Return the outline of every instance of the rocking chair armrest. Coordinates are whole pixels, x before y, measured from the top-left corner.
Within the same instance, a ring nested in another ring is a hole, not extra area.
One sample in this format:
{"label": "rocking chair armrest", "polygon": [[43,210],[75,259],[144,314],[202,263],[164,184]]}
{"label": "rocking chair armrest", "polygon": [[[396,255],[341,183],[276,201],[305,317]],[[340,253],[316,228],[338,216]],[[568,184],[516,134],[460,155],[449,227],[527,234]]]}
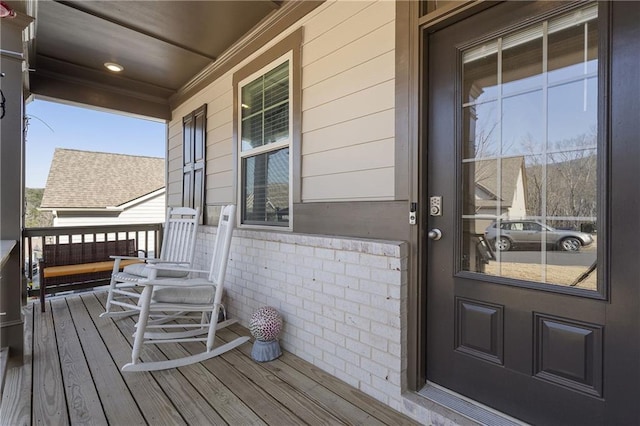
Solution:
{"label": "rocking chair armrest", "polygon": [[154,258],[149,258],[145,260],[148,264],[153,265],[165,263],[176,265],[185,264],[183,265],[188,265],[191,263],[184,261],[177,261],[165,260]]}
{"label": "rocking chair armrest", "polygon": [[141,260],[148,261],[154,258],[152,258],[140,257],[136,256],[112,255],[108,256],[112,259],[117,260]]}
{"label": "rocking chair armrest", "polygon": [[196,287],[215,287],[215,284],[212,282],[188,282],[184,280],[175,279],[169,278],[165,278],[161,279],[158,279],[141,282],[140,285],[148,286],[161,287],[181,287],[185,288]]}
{"label": "rocking chair armrest", "polygon": [[[188,268],[177,266],[164,266],[160,263],[155,263],[157,264],[148,264],[147,267],[152,269],[165,270],[173,271],[192,272],[203,273],[207,274],[210,272],[207,270],[202,270],[198,269]],[[175,262],[171,262],[169,263],[173,263]]]}

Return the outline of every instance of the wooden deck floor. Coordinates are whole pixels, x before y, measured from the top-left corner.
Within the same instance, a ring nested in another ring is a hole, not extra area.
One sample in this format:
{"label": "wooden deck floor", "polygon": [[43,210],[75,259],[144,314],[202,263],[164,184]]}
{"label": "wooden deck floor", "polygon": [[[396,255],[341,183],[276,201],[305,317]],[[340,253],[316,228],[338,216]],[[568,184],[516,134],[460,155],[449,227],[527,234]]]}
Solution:
{"label": "wooden deck floor", "polygon": [[[0,425],[135,425],[139,424],[160,425],[237,425],[262,424],[283,426],[304,424],[319,425],[347,424],[382,425],[417,424],[410,419],[387,407],[349,385],[325,373],[297,357],[285,352],[279,359],[266,363],[256,363],[250,357],[251,346],[249,342],[221,356],[202,363],[176,369],[149,373],[121,373],[120,367],[129,361],[134,327],[134,319],[100,319],[107,293],[95,292],[47,300],[47,311],[41,315],[38,304],[26,307],[25,364],[8,370],[0,411]],[[159,360],[193,351],[195,343],[179,345],[144,346],[143,360]],[[248,331],[239,325],[218,332],[222,340],[231,340],[239,334],[248,335]]]}

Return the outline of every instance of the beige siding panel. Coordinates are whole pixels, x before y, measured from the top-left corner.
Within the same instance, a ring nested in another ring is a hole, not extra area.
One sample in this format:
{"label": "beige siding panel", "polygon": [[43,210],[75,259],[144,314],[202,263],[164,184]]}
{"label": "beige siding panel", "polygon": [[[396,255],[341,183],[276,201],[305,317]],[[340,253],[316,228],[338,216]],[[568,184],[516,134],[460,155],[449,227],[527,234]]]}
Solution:
{"label": "beige siding panel", "polygon": [[374,169],[394,167],[394,154],[395,150],[394,139],[392,138],[348,147],[304,156],[302,162],[302,176],[307,177]]}
{"label": "beige siding panel", "polygon": [[394,107],[394,96],[395,84],[394,79],[381,84],[322,105],[320,106],[303,112],[303,134],[307,132],[372,114],[378,112],[389,109]]}
{"label": "beige siding panel", "polygon": [[305,29],[304,36],[305,42],[309,42],[326,33],[350,17],[358,13],[364,9],[371,6],[375,1],[330,1],[326,2],[326,6],[304,23]]}
{"label": "beige siding panel", "polygon": [[179,195],[180,197],[180,204],[182,201],[182,179],[179,181],[176,180],[167,186],[167,196]]}
{"label": "beige siding panel", "polygon": [[395,55],[393,51],[389,52],[377,57],[303,90],[302,101],[302,110],[305,111],[312,108],[332,101],[376,85],[383,82],[393,79],[395,75]]}
{"label": "beige siding panel", "polygon": [[174,171],[182,171],[183,164],[182,162],[182,158],[180,157],[168,161],[168,167],[169,173],[173,172]]}
{"label": "beige siding panel", "polygon": [[394,137],[394,126],[395,120],[394,109],[389,109],[371,115],[305,133],[302,140],[302,156],[340,148],[378,140],[390,138]]}
{"label": "beige siding panel", "polygon": [[229,170],[229,171],[212,174],[208,174],[206,183],[208,188],[230,188],[232,185],[234,176],[233,171]]}
{"label": "beige siding panel", "polygon": [[302,184],[302,196],[303,202],[318,201],[370,200],[389,200],[393,199],[394,193],[394,167],[372,170],[304,178]]}
{"label": "beige siding panel", "polygon": [[373,57],[390,51],[394,51],[395,45],[395,26],[393,21],[377,29],[366,36],[339,48],[330,54],[305,67],[302,77],[302,88],[307,88],[332,76],[345,71],[369,60]]}
{"label": "beige siding panel", "polygon": [[167,145],[168,153],[168,158],[176,158],[182,156],[182,134],[180,134],[179,137],[170,138],[168,142],[168,147]]}
{"label": "beige siding panel", "polygon": [[231,187],[227,187],[223,188],[208,188],[206,194],[207,205],[213,205],[221,203],[230,203],[235,202],[235,196]]}
{"label": "beige siding panel", "polygon": [[225,140],[233,136],[233,126],[231,121],[230,121],[214,129],[213,129],[207,133],[207,144],[214,144]]}
{"label": "beige siding panel", "polygon": [[233,163],[232,155],[227,155],[222,157],[216,158],[208,162],[212,168],[208,170],[208,174],[214,173],[218,173],[223,171],[234,170]]}
{"label": "beige siding panel", "polygon": [[331,29],[332,30],[305,44],[302,57],[302,63],[303,67],[314,62],[327,55],[335,51],[337,46],[343,46],[356,40],[364,36],[378,28],[394,20],[395,16],[395,2],[382,0],[370,6]]}
{"label": "beige siding panel", "polygon": [[232,105],[226,106],[219,111],[207,117],[207,125],[208,129],[212,130],[222,126],[228,123],[231,123],[233,119],[232,108]]}
{"label": "beige siding panel", "polygon": [[229,101],[225,100],[225,98],[232,99],[231,95],[232,85],[232,73],[227,73],[214,82],[206,89],[199,93],[206,93],[206,98],[209,103],[213,104],[213,113],[221,110],[214,105],[220,105],[224,104]]}
{"label": "beige siding panel", "polygon": [[232,155],[233,151],[233,142],[232,138],[228,138],[228,139],[218,142],[207,147],[207,159],[210,160],[229,155]]}
{"label": "beige siding panel", "polygon": [[168,136],[169,134],[169,139],[174,138],[178,138],[180,137],[182,133],[182,129],[181,120],[173,120],[175,121],[170,122],[168,126],[169,127]]}

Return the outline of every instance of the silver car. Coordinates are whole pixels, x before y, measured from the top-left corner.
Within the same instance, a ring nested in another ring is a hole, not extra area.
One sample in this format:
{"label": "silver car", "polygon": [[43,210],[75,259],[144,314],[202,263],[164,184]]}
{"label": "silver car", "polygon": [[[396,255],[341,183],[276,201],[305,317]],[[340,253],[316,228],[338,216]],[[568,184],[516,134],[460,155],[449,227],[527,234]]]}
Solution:
{"label": "silver car", "polygon": [[[581,247],[590,245],[593,241],[592,235],[586,233],[577,231],[556,229],[534,220],[506,220],[492,223],[485,231],[485,237],[497,251],[507,251],[515,247],[541,247],[544,241],[548,249],[558,249],[566,251],[578,251]],[[498,240],[498,226],[500,231]]]}

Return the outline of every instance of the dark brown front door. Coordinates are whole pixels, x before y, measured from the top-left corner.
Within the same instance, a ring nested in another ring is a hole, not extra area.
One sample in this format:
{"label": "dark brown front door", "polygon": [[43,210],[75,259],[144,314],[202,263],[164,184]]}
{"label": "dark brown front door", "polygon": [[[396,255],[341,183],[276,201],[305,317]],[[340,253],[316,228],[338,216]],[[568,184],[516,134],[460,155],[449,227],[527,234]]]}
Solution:
{"label": "dark brown front door", "polygon": [[537,424],[597,424],[620,425],[640,424],[640,249],[640,201],[637,176],[640,169],[640,3],[628,2],[582,3],[505,2],[438,31],[425,35],[425,114],[427,203],[443,201],[429,213],[427,231],[434,230],[426,242],[427,270],[427,380],[523,420]]}

